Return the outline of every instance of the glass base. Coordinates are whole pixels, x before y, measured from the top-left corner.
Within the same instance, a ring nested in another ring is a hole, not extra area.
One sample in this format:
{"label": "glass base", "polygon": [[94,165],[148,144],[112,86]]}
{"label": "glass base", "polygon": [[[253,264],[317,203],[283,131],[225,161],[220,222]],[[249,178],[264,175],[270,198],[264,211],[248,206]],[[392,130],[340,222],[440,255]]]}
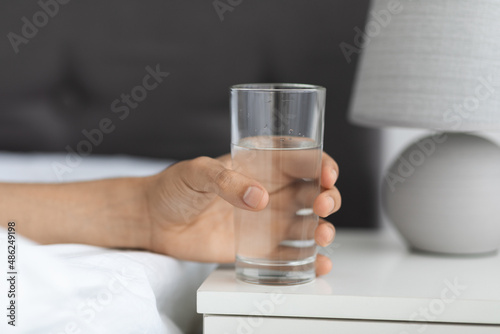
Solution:
{"label": "glass base", "polygon": [[282,261],[267,261],[265,262],[250,260],[237,256],[235,266],[236,274],[236,278],[241,281],[254,284],[275,285],[292,285],[308,283],[315,279],[315,256],[299,261],[288,262]]}

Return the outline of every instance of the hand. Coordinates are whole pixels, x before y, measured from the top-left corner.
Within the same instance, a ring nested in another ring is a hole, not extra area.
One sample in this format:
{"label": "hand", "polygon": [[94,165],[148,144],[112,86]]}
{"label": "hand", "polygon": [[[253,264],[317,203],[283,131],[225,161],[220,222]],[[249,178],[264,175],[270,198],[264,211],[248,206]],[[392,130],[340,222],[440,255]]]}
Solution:
{"label": "hand", "polygon": [[[265,186],[256,181],[231,169],[231,157],[226,155],[216,159],[202,157],[174,164],[162,172],[146,179],[146,191],[150,228],[150,243],[148,249],[155,252],[167,254],[180,259],[205,262],[234,262],[234,225],[233,221],[234,207],[256,212],[265,209],[271,196],[284,191],[292,195],[296,193],[291,185]],[[314,200],[314,213],[321,217],[326,217],[339,209],[341,204],[341,195],[334,185],[338,175],[338,166],[331,157],[322,153],[321,192]],[[314,233],[316,243],[323,247],[329,245],[334,239],[336,229],[329,223],[321,219]],[[331,261],[323,255],[317,255],[316,271],[319,276],[331,271]],[[248,192],[249,188],[254,190]]]}

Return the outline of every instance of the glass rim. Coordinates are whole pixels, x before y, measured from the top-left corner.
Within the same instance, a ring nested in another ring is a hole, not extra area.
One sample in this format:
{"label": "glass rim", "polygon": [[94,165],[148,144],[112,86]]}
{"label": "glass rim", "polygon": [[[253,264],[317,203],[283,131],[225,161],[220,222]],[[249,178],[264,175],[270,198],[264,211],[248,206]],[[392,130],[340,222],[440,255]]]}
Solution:
{"label": "glass rim", "polygon": [[239,84],[231,86],[230,89],[232,91],[251,91],[274,92],[298,92],[305,91],[303,92],[322,91],[326,91],[326,88],[322,86],[309,84],[289,83],[251,83],[247,84]]}

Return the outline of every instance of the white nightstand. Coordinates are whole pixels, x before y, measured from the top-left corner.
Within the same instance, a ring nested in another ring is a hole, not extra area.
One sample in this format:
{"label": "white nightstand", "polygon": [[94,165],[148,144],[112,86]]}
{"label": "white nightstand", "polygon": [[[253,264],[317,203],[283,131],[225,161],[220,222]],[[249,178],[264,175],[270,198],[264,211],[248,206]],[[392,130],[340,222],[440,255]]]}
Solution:
{"label": "white nightstand", "polygon": [[421,333],[455,333],[500,333],[500,256],[496,254],[480,257],[449,257],[410,253],[393,232],[357,232],[340,230],[334,244],[324,252],[332,258],[333,268],[331,273],[305,285],[295,286],[267,286],[246,284],[235,280],[234,269],[218,269],[209,276],[199,289],[197,295],[197,312],[204,314],[204,334],[240,333],[244,334],[275,333],[388,333],[400,334]]}

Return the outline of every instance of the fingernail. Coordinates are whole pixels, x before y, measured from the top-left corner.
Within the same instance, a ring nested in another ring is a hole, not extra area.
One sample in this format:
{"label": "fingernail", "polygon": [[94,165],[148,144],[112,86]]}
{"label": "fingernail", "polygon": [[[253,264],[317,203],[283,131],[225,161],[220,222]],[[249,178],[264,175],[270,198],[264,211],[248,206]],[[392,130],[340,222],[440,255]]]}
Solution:
{"label": "fingernail", "polygon": [[327,212],[331,213],[334,209],[335,205],[335,203],[332,197],[327,197],[327,199],[329,203],[328,207],[329,211]]}
{"label": "fingernail", "polygon": [[337,170],[331,169],[331,173],[333,177],[334,181],[334,185],[338,177],[338,175],[336,171]]}
{"label": "fingernail", "polygon": [[330,244],[333,241],[334,237],[334,230],[332,228],[328,228],[328,234],[327,239]]}
{"label": "fingernail", "polygon": [[264,194],[264,192],[259,188],[254,186],[250,186],[246,191],[243,197],[243,200],[248,206],[252,208],[256,208],[259,204],[261,201]]}

